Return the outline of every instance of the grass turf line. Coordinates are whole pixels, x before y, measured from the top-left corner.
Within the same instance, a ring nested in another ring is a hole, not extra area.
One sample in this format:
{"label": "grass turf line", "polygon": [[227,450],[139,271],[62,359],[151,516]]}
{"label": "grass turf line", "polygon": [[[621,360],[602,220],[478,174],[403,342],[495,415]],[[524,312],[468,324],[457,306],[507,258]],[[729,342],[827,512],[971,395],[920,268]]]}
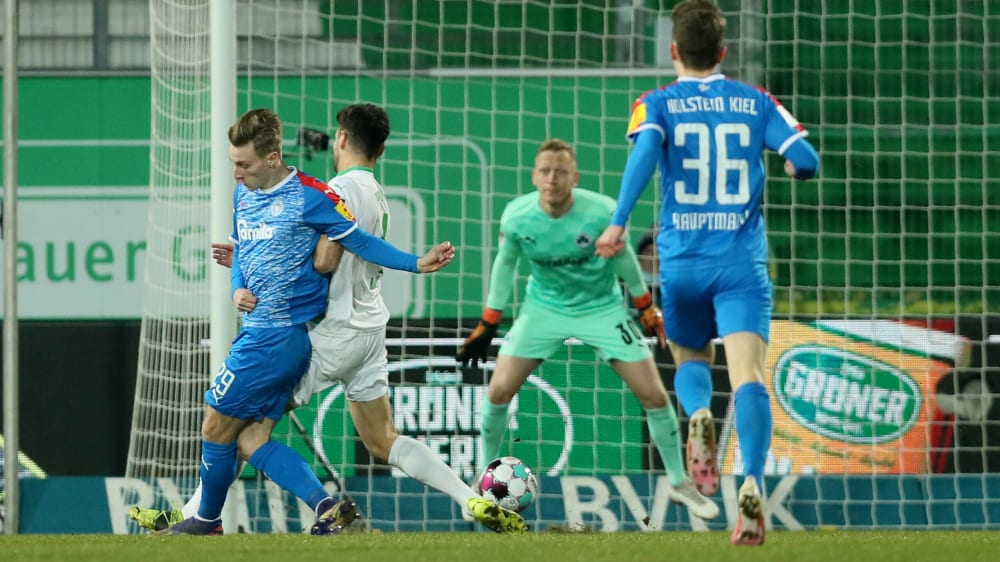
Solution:
{"label": "grass turf line", "polygon": [[560,561],[701,560],[717,562],[737,562],[793,560],[797,562],[854,562],[871,559],[880,562],[919,562],[924,561],[983,562],[996,560],[1000,549],[1000,531],[829,531],[769,532],[764,547],[738,547],[728,544],[728,533],[661,532],[599,533],[532,533],[521,536],[497,535],[483,532],[429,533],[393,533],[313,537],[302,534],[229,535],[221,537],[180,537],[93,535],[38,535],[0,536],[0,559],[15,561],[66,560],[76,562],[179,562],[236,560],[240,562],[272,562],[290,560],[362,560],[366,562],[389,562],[432,559],[436,562],[518,562],[532,560]]}

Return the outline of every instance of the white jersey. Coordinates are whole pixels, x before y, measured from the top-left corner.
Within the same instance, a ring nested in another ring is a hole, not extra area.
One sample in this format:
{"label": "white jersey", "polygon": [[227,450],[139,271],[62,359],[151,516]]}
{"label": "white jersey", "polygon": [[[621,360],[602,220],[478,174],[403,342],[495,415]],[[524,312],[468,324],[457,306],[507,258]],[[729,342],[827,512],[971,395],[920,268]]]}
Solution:
{"label": "white jersey", "polygon": [[[347,329],[359,331],[383,330],[390,316],[381,296],[382,268],[365,260],[346,250],[329,285],[328,305],[324,319],[312,329],[325,333],[337,333]],[[352,167],[340,173],[328,182],[341,199],[353,213],[359,228],[375,236],[385,239],[389,226],[388,203],[382,185],[376,180],[372,168]]]}

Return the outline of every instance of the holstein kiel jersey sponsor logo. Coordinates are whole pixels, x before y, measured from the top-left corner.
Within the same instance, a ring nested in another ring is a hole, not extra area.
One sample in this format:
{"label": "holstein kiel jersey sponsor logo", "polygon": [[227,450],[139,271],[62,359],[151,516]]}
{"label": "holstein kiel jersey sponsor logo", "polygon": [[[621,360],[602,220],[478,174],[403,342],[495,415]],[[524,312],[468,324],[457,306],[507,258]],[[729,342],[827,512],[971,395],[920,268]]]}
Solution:
{"label": "holstein kiel jersey sponsor logo", "polygon": [[274,236],[274,229],[265,223],[261,223],[256,226],[250,226],[246,221],[240,220],[237,224],[237,229],[239,240],[255,240],[272,239]]}
{"label": "holstein kiel jersey sponsor logo", "polygon": [[909,375],[892,365],[845,350],[821,345],[803,345],[789,349],[778,358],[774,370],[774,391],[780,404],[791,417],[807,428],[826,437],[849,443],[875,444],[895,440],[906,434],[920,417],[922,399],[919,386]]}

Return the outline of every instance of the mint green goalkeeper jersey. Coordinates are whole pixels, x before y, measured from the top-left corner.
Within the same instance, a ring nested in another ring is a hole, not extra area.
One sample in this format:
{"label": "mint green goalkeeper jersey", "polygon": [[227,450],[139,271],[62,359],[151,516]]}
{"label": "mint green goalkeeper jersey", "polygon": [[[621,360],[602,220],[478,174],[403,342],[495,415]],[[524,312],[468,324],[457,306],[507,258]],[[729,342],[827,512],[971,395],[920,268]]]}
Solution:
{"label": "mint green goalkeeper jersey", "polygon": [[540,208],[538,192],[523,195],[508,203],[501,217],[499,251],[492,268],[487,307],[502,311],[512,295],[517,262],[523,258],[530,262],[530,274],[526,289],[526,298],[541,305],[571,314],[585,313],[610,306],[623,306],[623,299],[618,282],[619,277],[625,280],[632,294],[641,295],[646,291],[637,259],[632,249],[628,247],[613,258],[605,259],[595,255],[595,242],[609,224],[616,202],[608,196],[580,189],[574,189],[574,203],[568,214],[555,218],[546,213]]}

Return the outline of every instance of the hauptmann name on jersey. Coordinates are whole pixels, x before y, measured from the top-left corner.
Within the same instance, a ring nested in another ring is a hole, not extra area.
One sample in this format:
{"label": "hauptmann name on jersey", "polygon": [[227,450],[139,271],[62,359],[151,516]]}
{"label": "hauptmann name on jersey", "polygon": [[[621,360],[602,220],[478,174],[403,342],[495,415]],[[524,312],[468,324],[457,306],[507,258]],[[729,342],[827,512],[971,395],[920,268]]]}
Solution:
{"label": "hauptmann name on jersey", "polygon": [[690,212],[688,213],[672,213],[672,222],[675,229],[684,231],[693,230],[728,231],[732,231],[740,229],[746,220],[744,215],[739,213],[715,212]]}
{"label": "hauptmann name on jersey", "polygon": [[249,226],[247,222],[242,220],[237,222],[237,232],[240,240],[253,240],[272,239],[274,236],[274,229],[265,223],[261,223],[257,226]]}
{"label": "hauptmann name on jersey", "polygon": [[710,98],[698,96],[683,98],[671,98],[666,100],[668,112],[674,114],[698,112],[726,112],[743,113],[756,116],[757,110],[756,99],[744,97],[714,97]]}

